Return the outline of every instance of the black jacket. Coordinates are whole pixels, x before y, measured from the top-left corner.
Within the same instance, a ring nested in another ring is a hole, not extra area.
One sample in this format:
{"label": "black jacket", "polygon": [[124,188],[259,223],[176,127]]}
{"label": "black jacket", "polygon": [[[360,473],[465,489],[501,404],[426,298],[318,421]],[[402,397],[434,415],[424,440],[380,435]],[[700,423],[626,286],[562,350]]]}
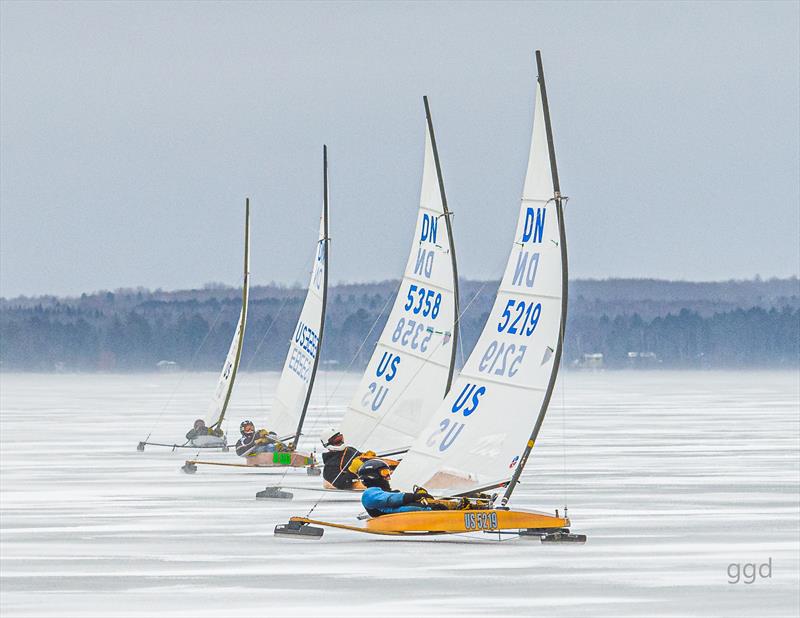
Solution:
{"label": "black jacket", "polygon": [[256,446],[255,441],[256,437],[256,433],[248,435],[243,435],[237,442],[235,448],[237,456],[247,456],[252,449]]}
{"label": "black jacket", "polygon": [[347,446],[341,451],[328,450],[322,454],[323,463],[324,465],[322,474],[324,479],[338,489],[351,489],[353,484],[357,479],[357,475],[352,473],[347,470],[353,459],[361,455],[361,452],[352,447]]}

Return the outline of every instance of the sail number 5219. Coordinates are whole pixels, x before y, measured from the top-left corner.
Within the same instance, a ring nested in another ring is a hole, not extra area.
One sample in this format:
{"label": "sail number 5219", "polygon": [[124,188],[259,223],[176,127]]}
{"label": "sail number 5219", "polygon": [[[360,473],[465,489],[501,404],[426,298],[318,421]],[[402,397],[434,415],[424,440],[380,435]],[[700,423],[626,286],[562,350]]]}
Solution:
{"label": "sail number 5219", "polygon": [[497,513],[493,511],[488,513],[464,513],[464,524],[466,530],[496,530],[498,527]]}
{"label": "sail number 5219", "polygon": [[506,331],[510,334],[517,334],[526,336],[530,336],[536,328],[538,323],[542,308],[540,303],[527,302],[522,300],[509,299],[505,308],[502,314],[502,318],[497,327],[497,331],[501,333]]}

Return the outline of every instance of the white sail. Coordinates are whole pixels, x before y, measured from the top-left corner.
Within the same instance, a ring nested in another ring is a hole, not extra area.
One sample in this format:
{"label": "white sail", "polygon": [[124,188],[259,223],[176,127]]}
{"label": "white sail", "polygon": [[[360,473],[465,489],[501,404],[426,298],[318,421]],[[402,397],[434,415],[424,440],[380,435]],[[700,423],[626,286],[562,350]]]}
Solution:
{"label": "white sail", "polygon": [[558,343],[562,306],[562,258],[557,209],[555,203],[541,89],[537,83],[532,142],[519,216],[510,256],[490,316],[476,345],[457,380],[393,475],[393,487],[408,491],[415,483],[439,494],[464,492],[510,478],[519,464],[547,393]]}
{"label": "white sail", "polygon": [[435,147],[429,125],[426,131],[423,174],[420,203],[414,238],[401,285],[388,319],[365,372],[340,426],[346,442],[358,448],[382,451],[408,447],[427,422],[447,391],[451,379],[456,346],[455,323],[457,304],[455,260],[450,236],[448,215],[442,196],[435,157]]}
{"label": "white sail", "polygon": [[327,157],[325,171],[325,194],[313,267],[307,294],[300,316],[291,337],[288,353],[276,391],[273,404],[267,415],[265,427],[283,437],[299,433],[306,410],[318,363],[319,349],[322,339],[327,288],[328,250],[327,217]]}
{"label": "white sail", "polygon": [[242,306],[239,319],[209,408],[206,425],[211,428],[219,427],[223,420],[229,402],[240,360],[247,315],[249,288],[249,249],[250,229],[249,198],[246,203],[244,274],[243,281]]}

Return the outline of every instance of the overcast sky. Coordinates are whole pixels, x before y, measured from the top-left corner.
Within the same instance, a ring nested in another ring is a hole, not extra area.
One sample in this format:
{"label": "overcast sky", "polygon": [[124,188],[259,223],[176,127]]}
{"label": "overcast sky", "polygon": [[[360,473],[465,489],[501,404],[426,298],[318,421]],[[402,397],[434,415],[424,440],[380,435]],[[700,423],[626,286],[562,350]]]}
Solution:
{"label": "overcast sky", "polygon": [[327,142],[331,161],[331,281],[364,281],[399,277],[409,250],[418,201],[424,139],[423,93],[430,97],[462,277],[499,277],[511,245],[529,146],[535,77],[534,49],[543,51],[562,190],[568,196],[567,221],[572,277],[648,277],[704,280],[795,275],[799,268],[800,5],[796,2],[716,3],[225,3],[2,3],[0,18],[0,203],[0,295],[69,294],[133,286],[187,288],[214,281],[239,285],[244,197],[253,200],[252,272],[254,284],[306,281],[314,248],[321,198],[321,149]]}

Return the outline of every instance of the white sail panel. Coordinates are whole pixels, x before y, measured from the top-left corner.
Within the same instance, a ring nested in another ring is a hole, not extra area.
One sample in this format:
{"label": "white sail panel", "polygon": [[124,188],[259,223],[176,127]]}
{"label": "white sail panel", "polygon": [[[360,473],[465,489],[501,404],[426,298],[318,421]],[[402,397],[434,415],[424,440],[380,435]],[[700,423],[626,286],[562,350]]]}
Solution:
{"label": "white sail panel", "polygon": [[298,427],[308,393],[312,384],[316,358],[319,352],[320,337],[324,316],[324,297],[326,281],[327,244],[324,207],[323,207],[313,267],[307,294],[300,316],[291,337],[288,353],[276,391],[273,404],[267,415],[265,427],[282,437],[294,434]]}
{"label": "white sail panel", "polygon": [[522,201],[511,252],[491,313],[482,333],[462,372],[393,475],[393,488],[409,491],[415,483],[439,494],[463,492],[510,478],[519,462],[542,405],[553,368],[560,328],[562,287],[562,261],[557,210],[555,204],[541,93],[537,84],[532,142]]}
{"label": "white sail panel", "polygon": [[244,269],[242,300],[242,306],[239,319],[215,390],[209,408],[206,425],[211,428],[222,424],[230,397],[241,357],[241,352],[246,325],[249,294],[249,279],[250,271],[249,267],[250,215],[249,214],[249,198],[246,203]]}
{"label": "white sail panel", "polygon": [[340,427],[346,442],[358,448],[385,451],[409,446],[442,400],[452,373],[455,313],[456,309],[454,263],[436,167],[430,133],[427,127],[420,204],[413,243],[400,287],[388,320]]}

